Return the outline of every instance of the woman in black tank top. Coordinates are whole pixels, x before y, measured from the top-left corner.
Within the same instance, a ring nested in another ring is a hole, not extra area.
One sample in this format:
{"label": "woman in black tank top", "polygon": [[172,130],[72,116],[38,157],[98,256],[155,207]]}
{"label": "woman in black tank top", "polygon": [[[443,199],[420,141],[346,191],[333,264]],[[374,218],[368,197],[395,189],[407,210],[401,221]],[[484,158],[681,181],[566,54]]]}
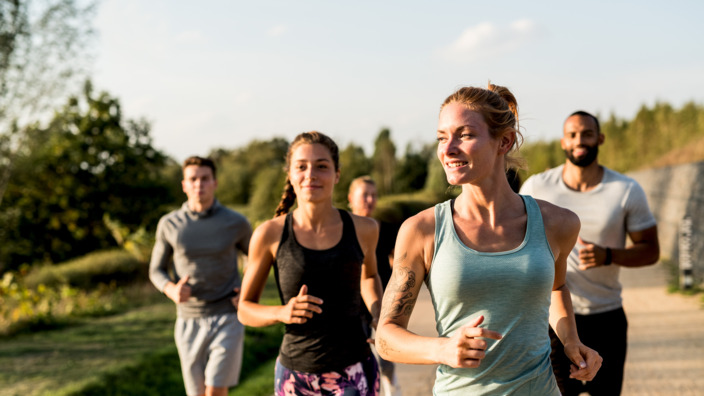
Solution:
{"label": "woman in black tank top", "polygon": [[[378,236],[378,226],[373,219],[352,215],[332,205],[333,188],[339,179],[339,161],[338,148],[330,138],[317,132],[299,134],[290,146],[286,157],[287,171],[286,187],[274,219],[265,222],[255,230],[250,245],[249,263],[244,275],[238,317],[243,324],[258,327],[284,322],[286,329],[276,366],[276,394],[310,394],[379,395],[378,367],[368,345],[361,315],[363,303],[372,314],[374,325],[379,318],[381,287],[376,267],[375,249]],[[269,272],[273,265],[282,305],[269,306],[258,303]],[[298,206],[292,213],[287,212],[295,202]]]}

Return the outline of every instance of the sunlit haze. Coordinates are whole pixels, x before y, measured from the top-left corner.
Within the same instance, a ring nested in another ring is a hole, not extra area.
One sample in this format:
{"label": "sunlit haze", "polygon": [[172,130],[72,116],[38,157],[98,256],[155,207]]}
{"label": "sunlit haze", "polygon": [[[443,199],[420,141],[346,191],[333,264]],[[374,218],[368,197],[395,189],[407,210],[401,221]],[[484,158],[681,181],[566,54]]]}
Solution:
{"label": "sunlit haze", "polygon": [[704,102],[704,24],[699,20],[704,13],[704,1],[579,2],[361,1],[353,2],[315,1],[250,1],[102,0],[95,25],[99,33],[94,86],[120,99],[126,118],[145,118],[151,122],[154,145],[179,161],[192,154],[206,155],[212,148],[238,148],[255,139],[265,140],[276,136],[290,139],[302,131],[317,130],[330,135],[343,147],[352,142],[364,147],[369,155],[379,130],[387,126],[400,154],[410,142],[416,147],[434,140],[440,102],[463,84],[485,86],[488,81],[509,87],[517,97],[526,142],[558,138],[566,115],[579,108],[605,117],[614,112],[619,118],[632,118],[642,105],[653,106],[658,100],[679,107],[688,101]]}

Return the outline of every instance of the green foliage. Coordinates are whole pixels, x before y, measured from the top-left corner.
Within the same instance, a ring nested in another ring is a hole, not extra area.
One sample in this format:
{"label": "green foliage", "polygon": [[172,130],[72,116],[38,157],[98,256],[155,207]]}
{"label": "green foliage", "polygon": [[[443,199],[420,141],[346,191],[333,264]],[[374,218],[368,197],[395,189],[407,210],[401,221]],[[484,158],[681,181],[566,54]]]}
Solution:
{"label": "green foliage", "polygon": [[[261,141],[257,140],[250,142],[247,146],[233,150],[219,149],[214,150],[209,154],[218,165],[218,198],[223,204],[232,205],[250,204],[254,191],[254,186],[260,177],[259,173],[272,168],[283,169],[285,157],[288,147],[288,142],[281,138],[275,138],[268,141]],[[280,192],[283,185],[276,189]]]}
{"label": "green foliage", "polygon": [[623,172],[644,167],[671,151],[683,148],[704,137],[704,106],[691,102],[686,104],[679,110],[673,109],[669,104],[657,103],[651,109],[643,105],[631,122],[620,121],[612,115],[602,128],[606,136],[605,144],[599,148],[604,157],[603,164],[619,171]]}
{"label": "green foliage", "polygon": [[274,376],[276,359],[275,358],[259,364],[253,372],[245,378],[243,378],[240,384],[236,387],[230,390],[229,396],[268,396],[272,395],[275,384]]}
{"label": "green foliage", "polygon": [[439,196],[421,191],[410,194],[399,194],[386,196],[379,199],[374,217],[382,221],[396,224],[400,224],[406,219],[436,204],[449,198],[449,196]]}
{"label": "green foliage", "polygon": [[112,283],[123,284],[134,280],[138,277],[145,275],[146,266],[142,263],[131,253],[122,249],[111,249],[103,251],[97,251],[61,264],[39,266],[30,271],[24,279],[25,285],[30,288],[36,288],[41,284],[51,287],[66,285],[86,290],[94,289],[101,283],[108,284]]}
{"label": "green foliage", "polygon": [[428,144],[421,150],[417,152],[413,150],[412,144],[408,144],[404,156],[398,162],[395,170],[394,181],[394,193],[408,193],[422,190],[425,185],[428,174],[428,166],[431,161],[437,161],[435,154],[435,148],[433,144]]}
{"label": "green foliage", "polygon": [[390,135],[390,130],[385,128],[381,130],[375,141],[374,147],[374,152],[372,158],[372,172],[371,176],[375,181],[377,185],[377,190],[380,195],[386,195],[394,192],[394,180],[396,164],[396,149]]}
{"label": "green foliage", "polygon": [[157,352],[148,354],[133,365],[106,373],[99,377],[94,379],[79,389],[73,391],[70,387],[63,393],[67,396],[88,396],[99,395],[103,396],[134,395],[178,395],[184,393],[183,379],[181,373],[178,353],[175,346],[166,348]]}
{"label": "green foliage", "polygon": [[253,225],[272,217],[281,197],[286,176],[283,169],[285,165],[285,157],[288,147],[288,142],[280,138],[274,138],[268,141],[253,141],[246,146],[241,148],[229,150],[220,148],[212,151],[209,156],[218,164],[218,188],[216,193],[219,201],[227,206],[241,208],[239,211],[246,215]]}
{"label": "green foliage", "polygon": [[335,188],[334,195],[334,202],[339,207],[346,208],[348,202],[347,197],[350,184],[357,177],[370,174],[372,169],[372,164],[370,159],[366,156],[362,147],[350,143],[345,149],[340,151],[340,179]]}
{"label": "green foliage", "polygon": [[[665,103],[657,103],[651,108],[643,105],[633,119],[629,121],[617,118],[613,113],[605,120],[601,120],[601,129],[606,138],[604,143],[599,149],[599,163],[620,172],[626,172],[649,166],[668,153],[684,148],[704,138],[704,106],[690,101],[678,110]],[[525,143],[521,151],[529,166],[529,170],[521,175],[523,180],[530,175],[564,163],[565,155],[561,149],[559,139],[548,142]]]}
{"label": "green foliage", "polygon": [[63,326],[70,323],[79,317],[88,316],[102,316],[122,311],[132,304],[128,302],[134,297],[141,295],[139,291],[119,288],[113,283],[108,285],[101,284],[88,291],[75,288],[65,284],[53,286],[47,286],[40,284],[35,288],[27,288],[13,272],[6,272],[0,285],[0,336],[10,336],[22,332],[44,330]]}
{"label": "green foliage", "polygon": [[86,75],[91,58],[87,50],[93,35],[92,21],[94,1],[62,0],[44,0],[40,1],[24,0],[0,1],[0,203],[2,203],[7,187],[15,168],[15,157],[33,139],[22,132],[25,126],[44,115],[62,99],[67,92],[75,92]]}
{"label": "green foliage", "polygon": [[450,190],[450,186],[448,182],[442,165],[439,160],[429,160],[428,163],[426,182],[424,188],[424,192],[439,199],[446,196]]}
{"label": "green foliage", "polygon": [[[74,323],[61,329],[21,335],[0,342],[0,367],[7,368],[0,377],[0,387],[13,394],[90,395],[147,395],[184,394],[178,356],[173,340],[173,325],[175,311],[173,303],[155,290],[151,284],[146,284],[148,291],[140,296],[127,295],[128,304],[145,304],[122,314]],[[230,395],[270,395],[273,389],[274,363],[283,334],[283,324],[262,328],[246,328],[241,383],[230,391]],[[262,297],[262,304],[280,304],[274,278],[270,273]]]}
{"label": "green foliage", "polygon": [[166,157],[152,146],[147,122],[122,119],[119,102],[105,93],[93,96],[91,84],[87,83],[83,98],[71,98],[63,109],[57,113],[47,127],[32,126],[23,131],[30,139],[23,149],[16,154],[13,177],[0,207],[0,217],[8,222],[0,223],[0,269],[17,269],[22,263],[58,262],[96,250],[116,245],[113,235],[104,221],[105,215],[121,224],[130,233],[142,228],[149,230],[154,228],[166,205],[172,204],[176,199],[172,194],[174,181],[163,178],[163,170],[167,163]]}
{"label": "green foliage", "polygon": [[[178,354],[175,345],[153,353],[147,353],[135,363],[103,374],[93,379],[86,385],[64,393],[66,396],[118,395],[168,395],[183,394],[183,380],[181,374]],[[246,328],[240,384],[229,391],[229,395],[266,396],[271,395],[274,388],[274,365],[283,334],[283,326],[273,326],[268,328]]]}
{"label": "green foliage", "polygon": [[[3,369],[0,378],[0,386],[5,394],[42,395],[66,395],[83,388],[107,373],[113,373],[133,365],[149,354],[160,353],[167,347],[174,349],[173,330],[175,315],[174,304],[150,286],[148,295],[135,296],[130,300],[133,309],[122,314],[86,319],[78,319],[70,325],[59,329],[18,335],[0,342],[0,365]],[[152,303],[135,309],[134,303],[140,303],[146,300]],[[152,296],[160,297],[157,303]],[[183,386],[178,394],[183,394]],[[176,358],[175,367],[179,364]]]}
{"label": "green foliage", "polygon": [[528,144],[524,144],[520,151],[521,155],[526,161],[529,169],[518,171],[522,181],[530,175],[544,171],[564,163],[565,157],[564,152],[561,148],[559,139],[548,142],[541,141]]}
{"label": "green foliage", "polygon": [[277,206],[281,198],[282,192],[286,177],[285,173],[281,167],[274,167],[265,169],[258,172],[257,177],[253,184],[253,190],[249,207],[249,214],[254,219],[268,219],[273,217]]}

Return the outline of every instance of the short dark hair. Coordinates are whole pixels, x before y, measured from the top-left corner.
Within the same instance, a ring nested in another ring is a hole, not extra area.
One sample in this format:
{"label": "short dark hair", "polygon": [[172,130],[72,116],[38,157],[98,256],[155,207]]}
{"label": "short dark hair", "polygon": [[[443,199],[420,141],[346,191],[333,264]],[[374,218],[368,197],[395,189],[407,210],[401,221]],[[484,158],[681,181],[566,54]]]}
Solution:
{"label": "short dark hair", "polygon": [[596,125],[597,132],[601,134],[600,125],[600,124],[597,118],[593,115],[592,114],[582,110],[578,110],[569,115],[568,118],[575,116],[589,117],[593,119]]}
{"label": "short dark hair", "polygon": [[212,170],[213,178],[216,179],[216,167],[213,159],[196,156],[192,156],[188,158],[183,162],[182,170],[188,166],[195,165],[208,167]]}

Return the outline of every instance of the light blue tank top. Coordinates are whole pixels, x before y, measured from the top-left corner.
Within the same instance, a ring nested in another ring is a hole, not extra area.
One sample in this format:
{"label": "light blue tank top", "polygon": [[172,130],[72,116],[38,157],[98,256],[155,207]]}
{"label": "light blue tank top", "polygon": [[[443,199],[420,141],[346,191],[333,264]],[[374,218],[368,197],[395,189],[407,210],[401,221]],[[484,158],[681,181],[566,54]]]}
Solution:
{"label": "light blue tank top", "polygon": [[452,215],[452,200],[435,205],[435,250],[427,282],[436,314],[437,330],[440,337],[450,337],[456,330],[480,315],[484,315],[484,322],[479,326],[502,333],[502,340],[486,339],[488,346],[485,357],[478,368],[454,368],[444,365],[437,367],[434,395],[559,395],[550,362],[550,342],[548,334],[549,307],[554,276],[554,257],[546,237],[541,212],[535,200],[529,196],[522,196],[527,213],[527,225],[524,240],[517,248],[502,252],[481,252],[470,248],[461,242],[455,230]]}

